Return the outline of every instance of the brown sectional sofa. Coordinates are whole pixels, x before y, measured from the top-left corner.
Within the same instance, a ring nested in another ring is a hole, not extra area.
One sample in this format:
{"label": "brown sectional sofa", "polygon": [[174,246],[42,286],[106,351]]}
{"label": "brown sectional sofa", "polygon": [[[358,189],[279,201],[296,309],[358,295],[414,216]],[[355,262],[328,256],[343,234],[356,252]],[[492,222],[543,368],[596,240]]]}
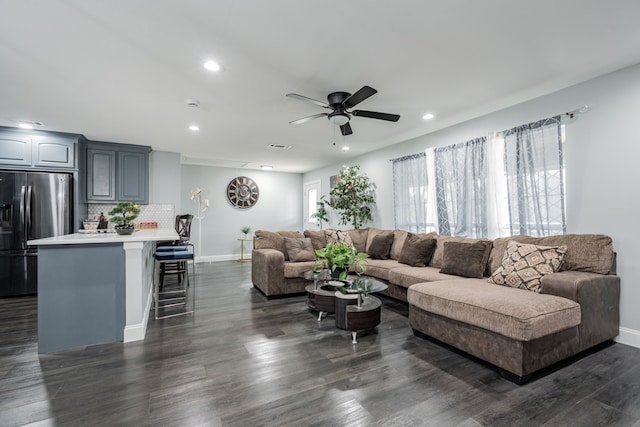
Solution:
{"label": "brown sectional sofa", "polygon": [[[568,235],[539,238],[520,236],[496,239],[487,243],[488,256],[481,261],[485,264],[483,278],[471,278],[442,273],[445,242],[473,243],[484,240],[432,235],[436,240],[435,250],[427,266],[416,267],[399,262],[407,235],[406,231],[371,229],[347,230],[354,245],[359,251],[368,252],[375,235],[393,233],[393,242],[387,259],[369,259],[365,274],[385,281],[389,286],[385,293],[389,296],[409,303],[409,322],[416,335],[435,339],[486,361],[499,368],[510,380],[521,383],[541,369],[616,337],[619,327],[620,278],[615,273],[615,257],[611,239],[603,235]],[[327,241],[323,231],[287,232],[256,231],[253,250],[252,277],[254,286],[268,297],[302,293],[309,282],[300,278],[300,274],[312,268],[314,261],[293,262],[289,260],[284,241],[285,237],[310,238],[314,248],[323,247]],[[543,276],[540,293],[488,283],[487,278],[499,268],[509,240],[545,246],[567,245],[567,250],[559,272]]]}

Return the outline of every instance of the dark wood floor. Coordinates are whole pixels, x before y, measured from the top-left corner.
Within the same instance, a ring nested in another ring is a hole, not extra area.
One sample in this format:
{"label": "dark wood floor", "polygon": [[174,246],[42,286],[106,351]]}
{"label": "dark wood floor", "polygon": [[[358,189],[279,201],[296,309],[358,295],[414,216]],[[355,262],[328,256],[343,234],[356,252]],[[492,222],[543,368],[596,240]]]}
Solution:
{"label": "dark wood floor", "polygon": [[375,332],[360,337],[357,345],[351,345],[349,333],[334,328],[332,315],[318,324],[316,315],[306,309],[304,296],[267,301],[250,283],[250,264],[229,262],[199,265],[196,315],[150,322],[144,342],[101,345],[53,354],[37,355],[36,298],[0,299],[0,426],[69,426],[372,426],[479,426],[570,426],[640,426],[640,349],[615,344],[522,387],[502,379],[496,372],[437,344],[414,337],[408,327],[406,306],[385,298],[381,323]]}

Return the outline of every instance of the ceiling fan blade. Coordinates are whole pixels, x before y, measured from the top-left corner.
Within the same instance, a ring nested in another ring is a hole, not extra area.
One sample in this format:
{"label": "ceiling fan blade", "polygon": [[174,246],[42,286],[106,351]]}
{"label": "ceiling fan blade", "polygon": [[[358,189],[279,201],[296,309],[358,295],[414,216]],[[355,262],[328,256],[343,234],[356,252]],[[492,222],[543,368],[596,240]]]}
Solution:
{"label": "ceiling fan blade", "polygon": [[344,101],[344,105],[348,108],[350,108],[356,105],[377,93],[377,90],[365,85],[359,90],[352,95]]}
{"label": "ceiling fan blade", "polygon": [[288,93],[290,94],[286,94],[286,96],[292,98],[305,102],[311,103],[320,106],[324,108],[329,108],[329,106],[327,103],[310,98],[298,94],[292,93]]}
{"label": "ceiling fan blade", "polygon": [[399,120],[400,116],[396,114],[391,114],[371,111],[361,110],[355,110],[350,113],[354,116],[364,117],[389,121],[396,122]]}
{"label": "ceiling fan blade", "polygon": [[350,135],[353,133],[349,122],[348,122],[345,124],[340,126],[341,131],[343,136]]}
{"label": "ceiling fan blade", "polygon": [[321,113],[317,114],[305,117],[290,122],[288,123],[293,124],[295,125],[304,123],[317,118],[324,117],[328,116],[328,113]]}

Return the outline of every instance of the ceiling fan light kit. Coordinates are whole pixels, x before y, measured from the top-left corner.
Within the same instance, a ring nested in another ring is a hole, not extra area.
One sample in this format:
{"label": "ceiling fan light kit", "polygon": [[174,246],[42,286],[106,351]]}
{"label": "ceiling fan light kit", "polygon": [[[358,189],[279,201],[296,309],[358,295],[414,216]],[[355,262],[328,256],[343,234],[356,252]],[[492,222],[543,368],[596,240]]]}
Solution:
{"label": "ceiling fan light kit", "polygon": [[346,92],[332,92],[327,97],[327,103],[294,93],[290,93],[285,96],[332,110],[330,113],[321,113],[301,118],[290,122],[290,124],[301,124],[314,119],[322,117],[326,117],[335,125],[340,127],[343,136],[349,135],[353,133],[350,123],[351,118],[355,116],[395,122],[399,120],[400,116],[396,114],[392,114],[361,110],[347,111],[378,92],[376,89],[366,85],[353,94]]}

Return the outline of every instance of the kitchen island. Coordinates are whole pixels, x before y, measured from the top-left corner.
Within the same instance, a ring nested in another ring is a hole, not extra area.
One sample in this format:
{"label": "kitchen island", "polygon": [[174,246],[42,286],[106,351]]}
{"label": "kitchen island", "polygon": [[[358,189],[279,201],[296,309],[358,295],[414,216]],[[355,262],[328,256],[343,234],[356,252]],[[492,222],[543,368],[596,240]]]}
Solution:
{"label": "kitchen island", "polygon": [[28,241],[28,245],[38,246],[38,353],[45,353],[96,344],[121,341],[128,342],[144,339],[152,301],[153,255],[156,241],[178,240],[178,233],[173,229],[138,230],[129,236],[121,236],[115,233],[74,234]]}

